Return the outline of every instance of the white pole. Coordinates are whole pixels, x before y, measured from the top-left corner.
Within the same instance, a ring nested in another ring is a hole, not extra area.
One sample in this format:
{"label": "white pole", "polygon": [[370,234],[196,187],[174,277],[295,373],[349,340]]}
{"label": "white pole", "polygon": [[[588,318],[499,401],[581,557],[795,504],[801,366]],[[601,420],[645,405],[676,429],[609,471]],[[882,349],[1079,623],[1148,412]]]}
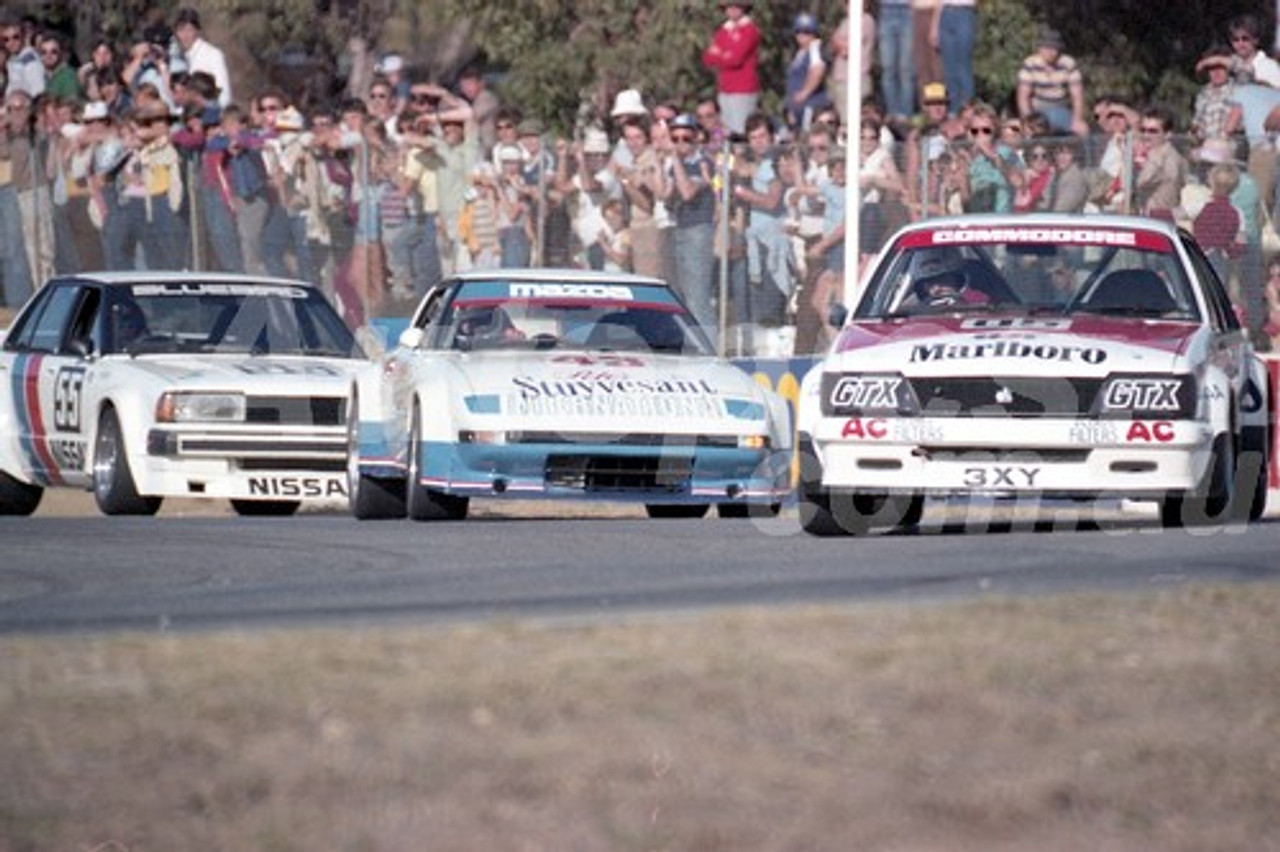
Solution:
{"label": "white pole", "polygon": [[845,206],[845,275],[843,303],[851,308],[859,293],[860,277],[860,241],[859,236],[860,204],[859,174],[861,134],[860,123],[862,94],[863,40],[863,0],[849,0],[847,13],[849,50],[846,104],[846,152],[847,156]]}

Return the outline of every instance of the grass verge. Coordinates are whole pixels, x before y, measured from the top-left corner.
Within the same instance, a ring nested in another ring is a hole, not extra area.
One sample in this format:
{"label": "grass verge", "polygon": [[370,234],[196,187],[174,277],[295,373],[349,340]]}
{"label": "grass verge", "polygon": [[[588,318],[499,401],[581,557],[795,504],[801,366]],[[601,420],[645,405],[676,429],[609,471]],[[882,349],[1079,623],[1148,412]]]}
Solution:
{"label": "grass verge", "polygon": [[611,626],[517,623],[427,628],[0,640],[0,850],[623,850],[839,850],[1270,850],[1280,843],[1280,587],[1254,586],[1181,589],[1148,596],[1093,596],[908,607],[884,605],[739,612],[634,620]]}

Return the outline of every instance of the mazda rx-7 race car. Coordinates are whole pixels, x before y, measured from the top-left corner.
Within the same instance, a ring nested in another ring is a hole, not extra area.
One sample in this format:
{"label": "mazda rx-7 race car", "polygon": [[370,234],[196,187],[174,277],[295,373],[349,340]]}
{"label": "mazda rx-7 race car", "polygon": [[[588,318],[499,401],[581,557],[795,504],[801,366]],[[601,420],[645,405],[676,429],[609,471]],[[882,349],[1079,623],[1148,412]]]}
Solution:
{"label": "mazda rx-7 race car", "polygon": [[775,508],[790,490],[791,417],[785,401],[734,366],[714,356],[706,338],[676,294],[660,279],[563,270],[501,270],[458,275],[425,296],[398,344],[383,360],[381,374],[353,388],[350,451],[350,507],[357,518],[459,519],[466,515],[471,497],[567,498],[615,500],[644,504],[652,517],[699,517],[715,504],[722,516]]}
{"label": "mazda rx-7 race car", "polygon": [[302,282],[238,276],[151,272],[91,274],[55,279],[42,287],[17,316],[0,351],[0,514],[28,514],[36,509],[45,487],[92,489],[99,509],[107,514],[154,514],[165,497],[229,498],[238,514],[289,515],[304,501],[346,501],[347,394],[355,371],[372,367],[345,324],[316,288]]}
{"label": "mazda rx-7 race car", "polygon": [[803,380],[799,410],[801,524],[813,534],[842,534],[917,523],[927,495],[1093,500],[1103,498],[1156,501],[1165,526],[1212,524],[1258,518],[1265,509],[1271,408],[1267,371],[1248,341],[1222,283],[1192,237],[1171,225],[1145,218],[1044,216],[942,218],[904,228],[887,244],[829,354]]}

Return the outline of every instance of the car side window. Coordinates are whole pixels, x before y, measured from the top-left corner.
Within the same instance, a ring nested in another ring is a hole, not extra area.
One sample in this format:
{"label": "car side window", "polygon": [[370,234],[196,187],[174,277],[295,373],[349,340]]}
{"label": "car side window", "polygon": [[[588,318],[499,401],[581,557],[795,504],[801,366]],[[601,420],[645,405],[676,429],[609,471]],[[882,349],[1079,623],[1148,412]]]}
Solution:
{"label": "car side window", "polygon": [[14,334],[6,340],[6,349],[51,353],[62,351],[65,332],[80,301],[81,287],[72,284],[56,285],[48,285],[51,289],[26,318],[20,328],[15,329]]}
{"label": "car side window", "polygon": [[1191,260],[1196,279],[1200,281],[1210,310],[1211,322],[1216,331],[1238,331],[1241,327],[1230,298],[1207,258],[1195,243],[1184,239],[1183,246]]}
{"label": "car side window", "polygon": [[64,345],[64,353],[84,356],[103,352],[102,330],[98,321],[102,302],[101,291],[97,288],[85,288]]}

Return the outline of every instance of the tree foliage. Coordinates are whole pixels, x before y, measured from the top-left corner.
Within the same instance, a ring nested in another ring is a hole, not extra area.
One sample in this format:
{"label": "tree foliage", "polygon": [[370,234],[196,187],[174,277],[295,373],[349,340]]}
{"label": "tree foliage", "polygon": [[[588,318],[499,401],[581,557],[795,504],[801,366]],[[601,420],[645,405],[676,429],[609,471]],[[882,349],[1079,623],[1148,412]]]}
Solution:
{"label": "tree foliage", "polygon": [[[181,0],[200,9],[211,37],[228,51],[243,89],[253,90],[268,82],[315,87],[308,74],[342,81],[350,39],[360,37],[374,49],[399,49],[419,72],[446,83],[467,58],[478,57],[503,76],[499,91],[511,102],[565,130],[607,111],[615,91],[636,86],[647,96],[684,103],[713,92],[714,77],[701,65],[700,53],[722,16],[717,4],[704,0],[261,0]],[[1199,83],[1192,74],[1197,56],[1212,42],[1224,40],[1228,19],[1245,11],[1262,17],[1264,32],[1271,33],[1270,5],[1251,0],[1180,0],[1176,3],[1124,0],[982,0],[974,68],[980,94],[997,105],[1008,105],[1019,63],[1033,48],[1038,27],[1048,23],[1062,32],[1069,52],[1082,63],[1088,92],[1125,94],[1136,102],[1159,101],[1185,115]],[[179,0],[10,0],[5,6],[16,13],[31,13],[72,33],[81,52],[99,32],[127,42],[151,19],[170,20]],[[828,32],[848,9],[841,0],[774,0],[756,3],[753,13],[765,36],[761,67],[766,93],[763,107],[775,110],[782,92],[786,64],[794,49],[790,20],[799,11],[818,12]]]}

